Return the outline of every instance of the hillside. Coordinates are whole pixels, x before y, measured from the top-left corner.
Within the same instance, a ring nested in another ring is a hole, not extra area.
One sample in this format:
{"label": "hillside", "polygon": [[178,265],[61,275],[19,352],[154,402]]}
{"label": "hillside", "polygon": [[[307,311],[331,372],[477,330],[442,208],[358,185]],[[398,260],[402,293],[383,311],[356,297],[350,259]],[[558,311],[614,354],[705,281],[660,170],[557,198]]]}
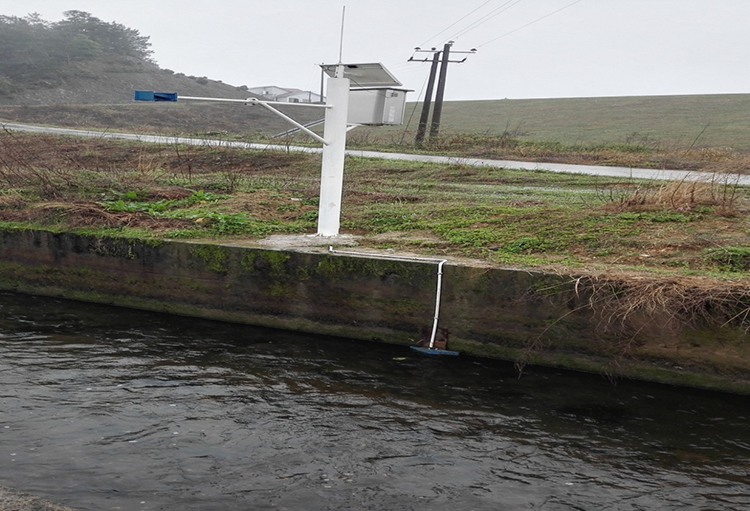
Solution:
{"label": "hillside", "polygon": [[612,143],[634,141],[652,145],[660,144],[683,148],[693,147],[729,147],[746,150],[750,149],[750,126],[747,115],[750,110],[750,94],[726,94],[720,95],[651,96],[553,99],[545,100],[513,100],[470,102],[454,102],[445,106],[444,113],[454,125],[471,132],[491,131],[499,134],[507,129],[514,130],[536,139],[554,140],[569,144],[582,143]]}
{"label": "hillside", "polygon": [[45,21],[36,14],[20,17],[0,15],[0,105],[108,104],[130,102],[136,89],[179,91],[182,95],[203,96],[218,96],[243,99],[247,97],[246,87],[233,87],[205,77],[193,77],[160,68],[153,59],[148,36],[143,36],[136,30],[114,22],[106,22],[86,12],[72,10],[64,12],[64,20],[52,23]]}
{"label": "hillside", "polygon": [[[632,147],[639,151],[660,150],[684,152],[690,149],[712,148],[721,150],[750,151],[750,124],[745,116],[750,110],[750,94],[719,95],[463,101],[445,102],[441,134],[448,137],[463,134],[577,146],[607,145]],[[161,69],[151,63],[99,60],[85,63],[80,73],[51,88],[28,90],[8,96],[0,96],[0,118],[11,121],[109,129],[136,128],[151,131],[187,134],[225,132],[238,136],[279,133],[289,127],[286,123],[257,108],[250,112],[242,108],[200,103],[183,103],[179,105],[141,105],[132,103],[133,89],[175,91],[185,96],[217,97],[242,99],[253,96],[239,87],[202,77],[192,77]],[[361,128],[350,132],[350,144],[366,143],[408,145],[413,141],[421,103],[408,103],[405,126]],[[287,112],[303,123],[320,118],[320,112],[288,107]],[[129,105],[126,109],[115,105]]]}
{"label": "hillside", "polygon": [[61,78],[60,83],[51,87],[39,87],[29,88],[7,95],[0,95],[0,105],[68,105],[119,104],[132,102],[134,90],[178,91],[184,96],[207,96],[243,99],[253,95],[240,88],[202,77],[188,76],[159,68],[156,64],[125,57],[101,56],[84,62],[76,63],[74,68],[68,75]]}
{"label": "hillside", "polygon": [[[54,87],[29,89],[12,95],[0,96],[0,118],[12,121],[72,127],[85,127],[187,134],[199,136],[220,133],[251,135],[270,135],[289,129],[289,124],[263,109],[223,104],[195,102],[163,103],[158,104],[133,102],[133,90],[151,90],[175,92],[185,96],[243,99],[254,96],[241,87],[237,87],[203,77],[188,76],[162,69],[151,63],[125,58],[111,59],[100,57],[78,65],[77,72]],[[289,114],[303,123],[318,119],[320,112],[297,108]]]}
{"label": "hillside", "polygon": [[[118,24],[103,21],[83,11],[66,11],[64,21],[49,23],[34,15],[19,18],[0,15],[0,116],[3,120],[67,126],[154,131],[202,135],[219,132],[268,135],[288,129],[289,124],[261,108],[249,110],[242,107],[202,103],[158,104],[133,103],[133,90],[151,90],[177,92],[183,96],[214,97],[241,99],[252,97],[243,86],[237,87],[204,77],[190,76],[160,68],[151,57],[150,42],[136,30]],[[296,109],[293,116],[303,122],[318,120],[321,112]],[[265,81],[263,77],[248,76],[248,80]]]}
{"label": "hillside", "polygon": [[[745,151],[750,150],[750,123],[747,116],[750,111],[750,94],[718,94],[706,95],[531,99],[464,101],[445,102],[443,110],[441,135],[453,135],[457,133],[512,137],[526,140],[556,142],[568,145],[616,144],[636,145],[642,148],[654,148],[686,150],[690,148],[728,148]],[[406,117],[410,131],[415,132],[422,103],[409,105]],[[399,127],[366,132],[363,136],[400,137],[405,128]]]}

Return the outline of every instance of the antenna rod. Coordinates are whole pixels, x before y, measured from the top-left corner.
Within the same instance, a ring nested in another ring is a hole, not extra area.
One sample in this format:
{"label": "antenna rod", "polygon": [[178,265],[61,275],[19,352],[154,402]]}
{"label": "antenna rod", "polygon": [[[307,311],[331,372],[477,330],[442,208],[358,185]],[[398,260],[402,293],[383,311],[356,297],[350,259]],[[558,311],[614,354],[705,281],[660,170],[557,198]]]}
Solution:
{"label": "antenna rod", "polygon": [[343,5],[342,12],[341,30],[340,41],[339,63],[343,63],[343,49],[344,31],[345,15],[346,7],[344,6]]}

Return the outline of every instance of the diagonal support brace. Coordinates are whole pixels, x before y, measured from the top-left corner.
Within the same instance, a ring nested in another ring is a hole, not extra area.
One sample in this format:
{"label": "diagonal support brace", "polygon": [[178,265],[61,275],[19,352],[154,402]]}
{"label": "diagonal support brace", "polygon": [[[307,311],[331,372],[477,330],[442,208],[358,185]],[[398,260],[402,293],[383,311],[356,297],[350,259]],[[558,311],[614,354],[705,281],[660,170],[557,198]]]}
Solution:
{"label": "diagonal support brace", "polygon": [[282,118],[324,145],[328,145],[331,143],[300,123],[280,111],[276,109],[267,102],[260,101],[251,97],[247,102],[254,104],[259,104],[275,114]]}

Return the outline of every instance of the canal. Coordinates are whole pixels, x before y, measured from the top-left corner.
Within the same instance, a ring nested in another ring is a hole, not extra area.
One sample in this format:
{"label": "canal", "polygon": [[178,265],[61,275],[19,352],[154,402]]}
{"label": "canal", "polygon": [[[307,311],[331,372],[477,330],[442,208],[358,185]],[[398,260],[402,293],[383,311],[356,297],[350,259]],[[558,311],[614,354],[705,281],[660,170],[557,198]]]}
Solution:
{"label": "canal", "polygon": [[469,357],[426,359],[401,346],[351,341],[0,292],[0,484],[83,510],[512,510],[523,509],[556,510],[750,509],[750,397],[624,381],[612,382],[602,376],[528,367],[520,377],[511,364]]}

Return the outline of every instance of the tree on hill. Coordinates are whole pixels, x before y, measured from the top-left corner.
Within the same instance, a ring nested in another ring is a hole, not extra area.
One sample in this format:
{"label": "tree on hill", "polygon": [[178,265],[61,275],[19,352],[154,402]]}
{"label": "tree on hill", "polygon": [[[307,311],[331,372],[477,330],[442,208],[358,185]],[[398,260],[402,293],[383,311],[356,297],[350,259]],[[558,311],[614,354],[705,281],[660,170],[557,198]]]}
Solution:
{"label": "tree on hill", "polygon": [[73,10],[64,12],[65,19],[55,23],[46,22],[36,13],[21,17],[0,15],[0,94],[11,94],[26,87],[45,87],[54,86],[75,70],[75,63],[102,56],[127,57],[152,63],[149,37],[141,36],[138,31],[113,22],[105,22],[86,12]]}
{"label": "tree on hill", "polygon": [[138,31],[113,22],[105,22],[86,12],[74,10],[64,12],[65,19],[53,25],[54,29],[65,35],[69,39],[86,38],[98,44],[102,51],[107,54],[130,56],[149,62],[153,62],[150,56],[154,53],[150,49],[149,37],[140,35]]}

